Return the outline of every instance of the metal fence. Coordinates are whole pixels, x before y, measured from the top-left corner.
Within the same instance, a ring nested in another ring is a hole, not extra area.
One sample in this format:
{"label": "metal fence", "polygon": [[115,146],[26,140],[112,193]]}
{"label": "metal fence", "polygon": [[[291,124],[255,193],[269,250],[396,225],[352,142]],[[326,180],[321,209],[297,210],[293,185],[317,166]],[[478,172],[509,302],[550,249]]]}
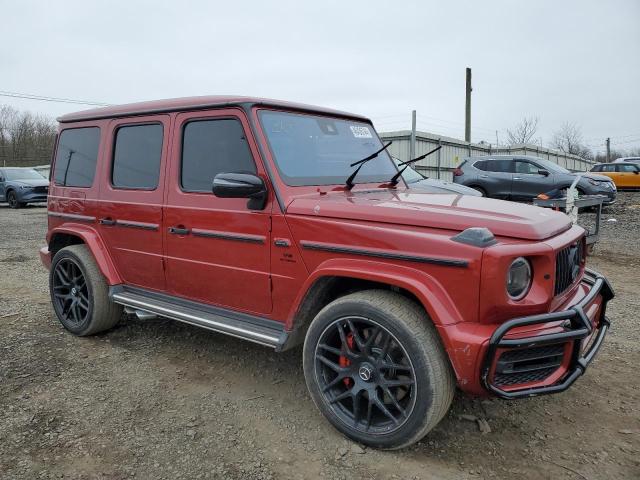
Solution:
{"label": "metal fence", "polygon": [[[458,139],[417,131],[416,136],[415,155],[419,156],[441,145],[442,149],[416,164],[415,168],[425,175],[446,180],[452,180],[453,176],[452,171],[467,157],[472,156],[495,155],[524,155],[540,157],[554,162],[572,171],[588,171],[594,163],[580,157],[552,149],[533,145],[517,145],[506,147],[497,147],[482,143],[478,144],[470,143]],[[410,156],[410,146],[411,130],[384,132],[378,133],[383,140],[393,140],[393,144],[388,148],[391,154],[401,160],[408,160]]]}

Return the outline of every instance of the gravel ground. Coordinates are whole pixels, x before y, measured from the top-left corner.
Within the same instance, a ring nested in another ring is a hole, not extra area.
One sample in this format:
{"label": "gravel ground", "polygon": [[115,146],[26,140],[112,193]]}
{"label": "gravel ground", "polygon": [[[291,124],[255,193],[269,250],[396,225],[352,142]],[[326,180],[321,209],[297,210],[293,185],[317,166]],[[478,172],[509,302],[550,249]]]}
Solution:
{"label": "gravel ground", "polygon": [[586,375],[564,394],[514,402],[472,399],[458,394],[447,418],[419,444],[399,452],[381,452],[363,448],[344,439],[318,414],[303,385],[300,350],[277,354],[268,349],[166,320],[141,321],[126,317],[112,332],[88,338],[77,338],[65,332],[55,318],[48,298],[47,275],[36,255],[46,232],[45,208],[36,206],[16,211],[0,206],[0,478],[103,478],[209,478],[232,479],[322,478],[340,479],[363,478],[454,479],[523,477],[534,479],[640,479],[640,389],[637,366],[640,362],[640,329],[635,315],[640,301],[638,276],[640,232],[640,193],[621,194],[618,204],[606,210],[601,240],[590,260],[590,265],[608,275],[618,295],[609,308],[614,325],[602,351]]}

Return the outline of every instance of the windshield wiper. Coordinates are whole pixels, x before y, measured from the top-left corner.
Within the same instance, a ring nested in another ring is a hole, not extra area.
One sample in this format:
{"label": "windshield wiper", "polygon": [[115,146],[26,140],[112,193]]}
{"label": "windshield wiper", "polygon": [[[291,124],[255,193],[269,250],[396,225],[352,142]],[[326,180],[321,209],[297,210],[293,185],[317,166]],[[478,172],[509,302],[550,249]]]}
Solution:
{"label": "windshield wiper", "polygon": [[358,166],[358,168],[350,175],[346,181],[346,189],[351,190],[355,184],[353,181],[361,168],[366,163],[371,160],[375,158],[383,151],[389,147],[394,141],[390,141],[377,151],[366,157],[358,161],[351,164],[350,167]]}
{"label": "windshield wiper", "polygon": [[391,179],[389,182],[392,185],[396,185],[400,177],[404,171],[408,168],[410,164],[423,159],[432,154],[436,152],[442,148],[442,146],[439,146],[425,154],[415,158],[399,163],[398,166],[403,166],[403,168],[398,171]]}

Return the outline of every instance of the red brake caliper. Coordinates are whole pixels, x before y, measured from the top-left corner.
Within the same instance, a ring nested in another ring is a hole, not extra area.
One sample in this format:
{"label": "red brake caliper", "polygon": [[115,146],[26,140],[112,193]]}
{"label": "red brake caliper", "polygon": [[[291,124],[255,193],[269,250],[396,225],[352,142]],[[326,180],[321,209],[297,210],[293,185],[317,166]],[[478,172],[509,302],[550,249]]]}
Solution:
{"label": "red brake caliper", "polygon": [[[342,367],[346,367],[351,364],[350,360],[344,356],[339,356],[339,365]],[[349,349],[353,350],[353,345],[354,341],[353,338],[353,333],[349,333],[346,338]],[[349,378],[344,378],[343,381],[346,387],[350,387],[352,380]]]}

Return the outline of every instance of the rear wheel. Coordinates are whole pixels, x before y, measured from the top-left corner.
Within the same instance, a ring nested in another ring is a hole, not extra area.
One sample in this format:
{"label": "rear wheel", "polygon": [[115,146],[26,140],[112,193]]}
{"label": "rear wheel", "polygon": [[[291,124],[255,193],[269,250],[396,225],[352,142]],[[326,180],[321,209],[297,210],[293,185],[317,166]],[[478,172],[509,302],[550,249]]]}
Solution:
{"label": "rear wheel", "polygon": [[75,335],[82,336],[94,334],[109,329],[119,322],[122,311],[122,307],[110,301],[108,295],[108,286],[103,275],[99,270],[92,255],[85,245],[74,245],[62,249],[56,254],[53,260],[50,272],[50,294],[55,313],[64,327]]}
{"label": "rear wheel", "polygon": [[347,295],[326,306],[312,322],[305,340],[303,357],[306,382],[316,406],[338,430],[354,440],[373,447],[391,449],[401,448],[417,441],[429,432],[445,415],[453,398],[455,380],[447,358],[434,327],[420,306],[396,293],[383,290],[370,290]]}

